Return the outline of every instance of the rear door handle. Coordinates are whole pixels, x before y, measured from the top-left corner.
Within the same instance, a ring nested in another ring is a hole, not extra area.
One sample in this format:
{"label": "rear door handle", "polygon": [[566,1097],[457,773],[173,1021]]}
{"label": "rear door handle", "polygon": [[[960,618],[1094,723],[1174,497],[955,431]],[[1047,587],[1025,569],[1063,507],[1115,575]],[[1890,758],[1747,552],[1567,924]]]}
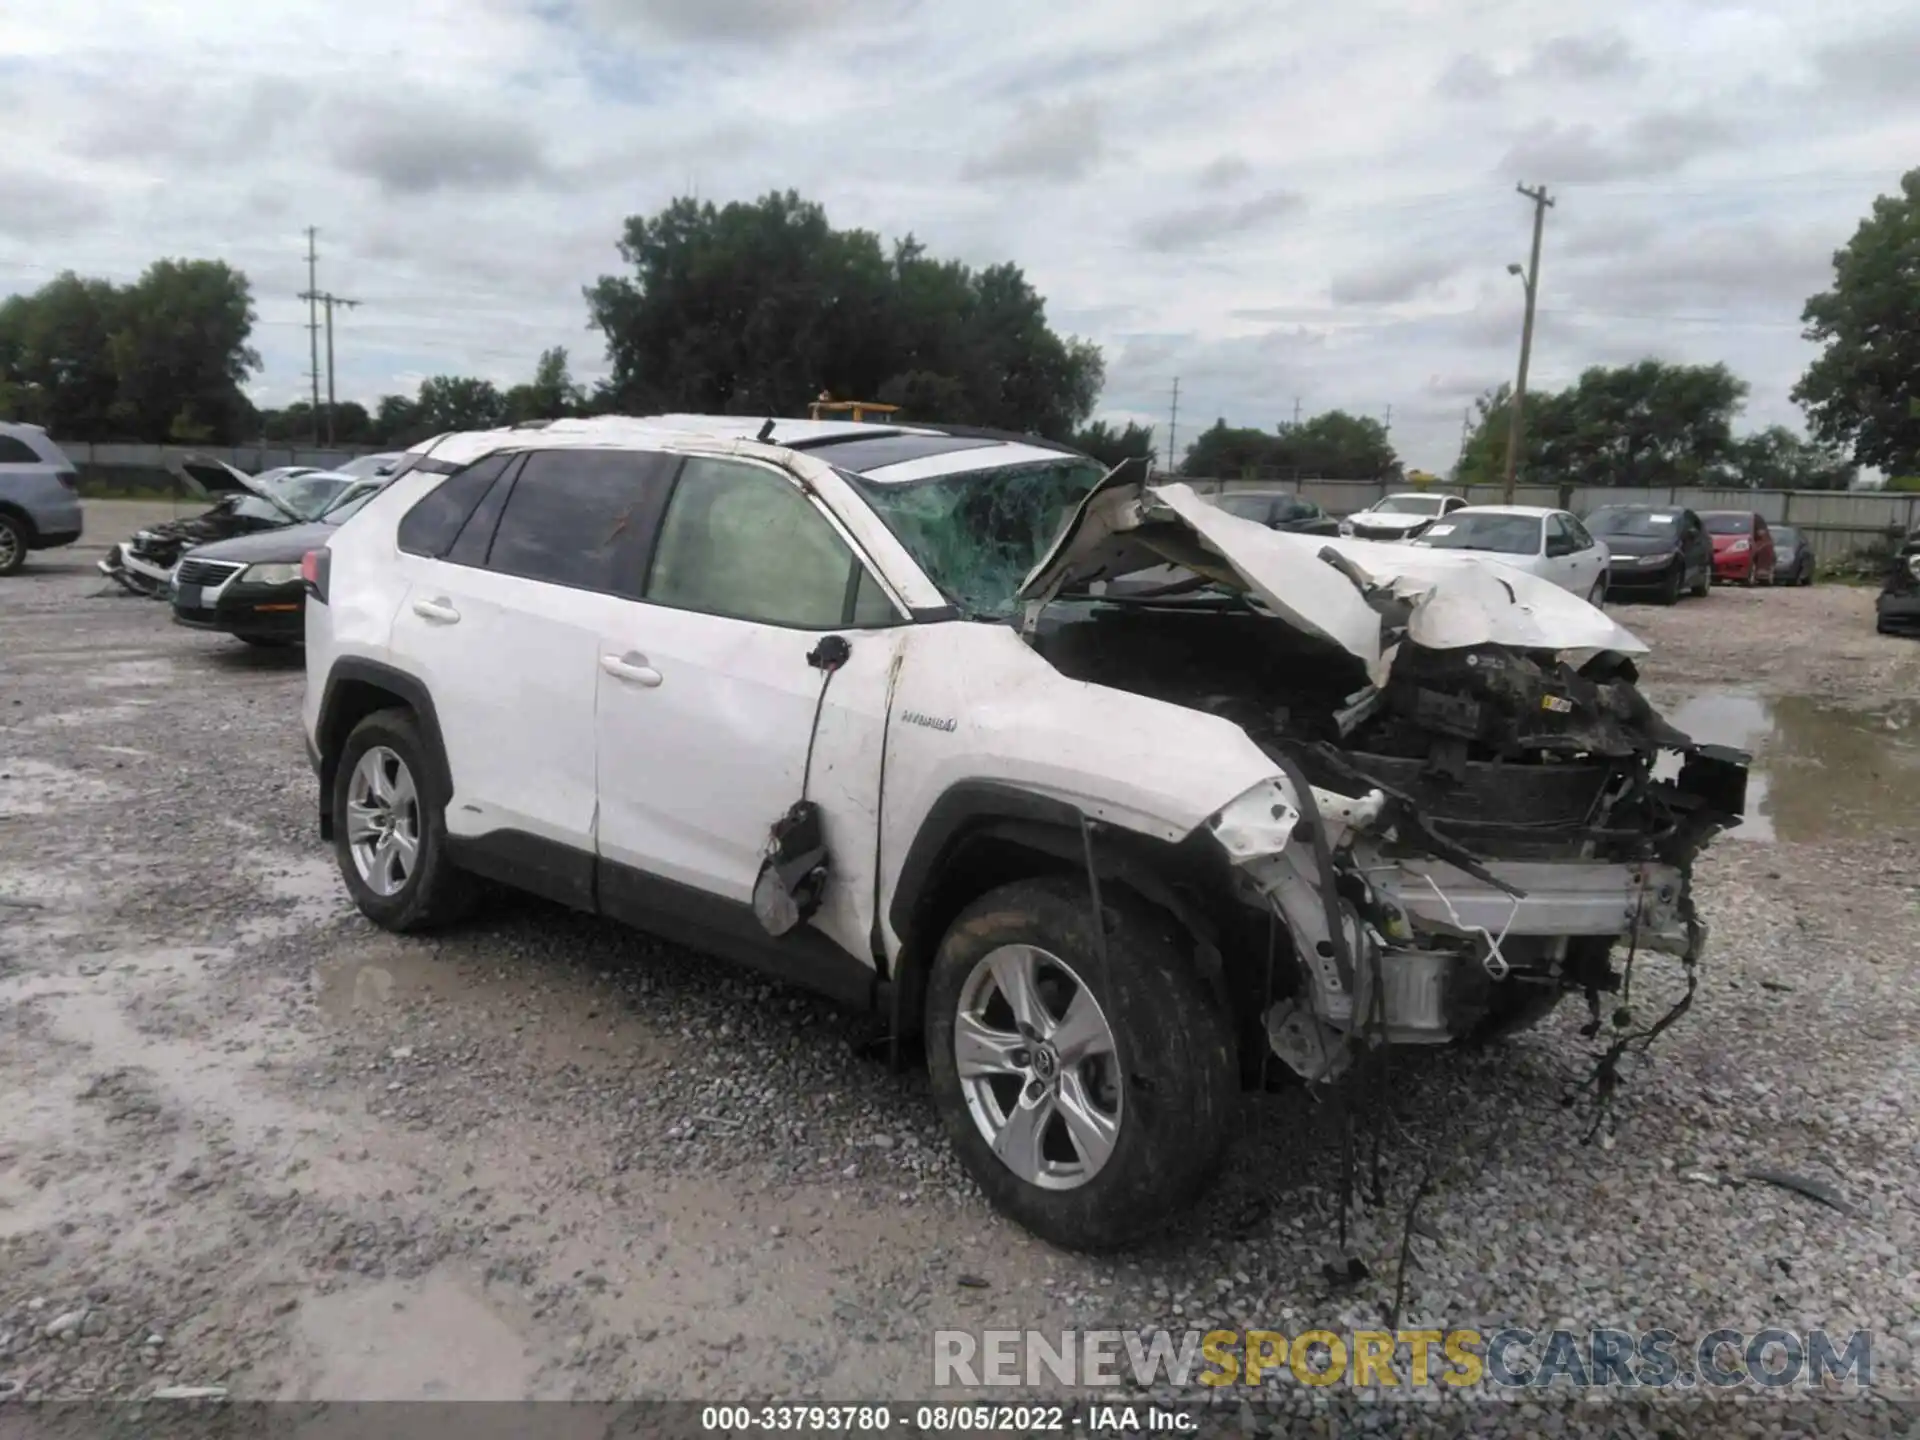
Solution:
{"label": "rear door handle", "polygon": [[444,599],[417,599],[412,602],[412,610],[417,616],[432,622],[447,624],[457,623],[460,619],[459,611],[449,602]]}
{"label": "rear door handle", "polygon": [[651,667],[645,656],[633,651],[625,655],[603,655],[600,662],[603,670],[608,674],[618,679],[648,688],[658,687],[664,679],[659,671]]}

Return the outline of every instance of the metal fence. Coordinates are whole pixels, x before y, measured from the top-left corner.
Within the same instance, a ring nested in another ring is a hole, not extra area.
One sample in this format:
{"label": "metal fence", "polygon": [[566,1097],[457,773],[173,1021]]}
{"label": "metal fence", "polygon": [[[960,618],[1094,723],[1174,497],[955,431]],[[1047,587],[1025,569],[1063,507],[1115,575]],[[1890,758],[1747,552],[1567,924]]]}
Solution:
{"label": "metal fence", "polygon": [[[1920,525],[1920,494],[1876,491],[1823,491],[1688,487],[1602,487],[1518,485],[1513,498],[1514,504],[1560,508],[1582,515],[1605,504],[1649,504],[1683,506],[1697,511],[1728,509],[1757,511],[1772,523],[1790,525],[1807,535],[1819,564],[1838,564],[1883,547]],[[1404,482],[1307,479],[1250,481],[1195,479],[1188,482],[1203,492],[1242,490],[1296,493],[1335,515],[1353,514],[1389,494],[1411,489]],[[1476,505],[1504,503],[1502,487],[1440,484],[1428,487],[1432,492],[1461,495]]]}

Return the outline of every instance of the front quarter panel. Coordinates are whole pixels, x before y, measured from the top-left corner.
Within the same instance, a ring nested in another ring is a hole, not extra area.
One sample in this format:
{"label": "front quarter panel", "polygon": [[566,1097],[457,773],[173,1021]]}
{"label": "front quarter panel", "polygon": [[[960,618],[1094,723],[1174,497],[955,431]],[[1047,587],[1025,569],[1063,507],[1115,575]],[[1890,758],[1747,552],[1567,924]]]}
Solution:
{"label": "front quarter panel", "polygon": [[328,601],[304,605],[306,681],[302,719],[310,742],[317,742],[319,715],[330,673],[338,661],[348,657],[394,664],[390,642],[393,620],[406,588],[399,566],[395,535],[400,518],[443,477],[418,470],[400,478],[337,529],[325,545],[329,555]]}
{"label": "front quarter panel", "polygon": [[[903,649],[889,717],[882,827],[883,923],[892,906],[901,864],[926,818],[944,793],[962,782],[993,782],[1060,802],[1098,821],[1168,842],[1183,838],[1231,800],[1281,773],[1244,731],[1224,718],[1113,689],[1066,678],[1045,661],[1007,624],[954,621],[914,627]],[[888,925],[888,954],[897,953],[899,938]]]}

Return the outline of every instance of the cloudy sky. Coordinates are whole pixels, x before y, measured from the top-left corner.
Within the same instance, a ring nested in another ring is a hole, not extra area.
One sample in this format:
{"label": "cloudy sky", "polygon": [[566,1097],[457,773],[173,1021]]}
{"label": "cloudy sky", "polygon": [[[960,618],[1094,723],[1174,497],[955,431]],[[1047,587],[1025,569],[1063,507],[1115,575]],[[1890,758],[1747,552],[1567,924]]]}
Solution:
{"label": "cloudy sky", "polygon": [[1506,264],[1525,257],[1531,213],[1515,182],[1550,186],[1534,384],[1566,384],[1583,366],[1643,358],[1727,362],[1753,383],[1748,423],[1798,422],[1786,394],[1808,358],[1797,315],[1870,202],[1920,159],[1920,13],[1906,0],[1608,0],[1351,0],[1338,4],[1180,0],[269,0],[263,4],[67,0],[0,9],[0,99],[10,139],[0,159],[0,291],[31,288],[66,268],[128,280],[159,254],[223,257],[248,271],[258,299],[259,403],[276,405],[306,393],[304,227],[319,227],[320,286],[364,302],[336,324],[341,396],[368,400],[438,372],[524,380],[542,347],[565,343],[586,377],[605,368],[579,287],[617,268],[620,221],[689,191],[718,202],[790,186],[825,204],[836,224],[918,236],[938,254],[1022,264],[1060,329],[1097,339],[1109,359],[1103,414],[1165,423],[1176,376],[1183,436],[1216,418],[1262,426],[1334,406],[1386,417],[1408,462],[1440,470],[1456,457],[1464,406],[1514,368],[1522,295]]}

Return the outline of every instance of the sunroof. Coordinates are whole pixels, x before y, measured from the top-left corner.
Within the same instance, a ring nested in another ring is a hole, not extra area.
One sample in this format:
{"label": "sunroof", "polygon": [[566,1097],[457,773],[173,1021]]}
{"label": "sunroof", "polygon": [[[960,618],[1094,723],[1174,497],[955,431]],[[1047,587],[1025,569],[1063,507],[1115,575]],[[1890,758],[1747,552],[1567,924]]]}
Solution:
{"label": "sunroof", "polygon": [[1002,442],[990,439],[929,434],[896,434],[884,436],[852,438],[808,447],[806,453],[844,470],[862,474],[883,468],[933,456],[991,447]]}

